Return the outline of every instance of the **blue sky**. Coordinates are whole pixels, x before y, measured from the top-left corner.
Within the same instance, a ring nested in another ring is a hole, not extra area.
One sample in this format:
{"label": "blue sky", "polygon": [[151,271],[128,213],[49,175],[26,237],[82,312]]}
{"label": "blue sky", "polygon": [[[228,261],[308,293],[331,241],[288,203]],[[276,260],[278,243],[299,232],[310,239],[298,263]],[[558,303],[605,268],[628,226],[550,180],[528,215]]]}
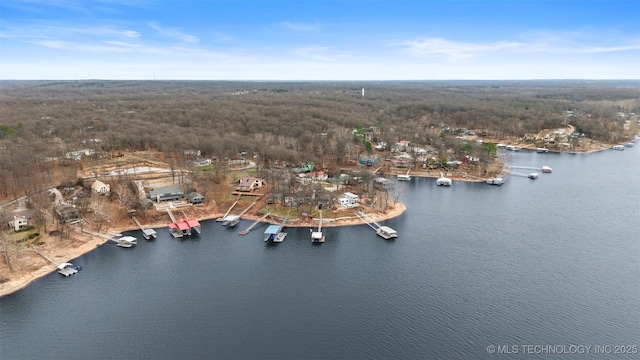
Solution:
{"label": "blue sky", "polygon": [[201,80],[428,80],[451,79],[640,79],[640,0],[579,1],[575,0],[522,1],[518,0],[487,1],[427,0],[366,1],[204,0],[197,1],[142,0],[0,0],[0,79],[178,79]]}

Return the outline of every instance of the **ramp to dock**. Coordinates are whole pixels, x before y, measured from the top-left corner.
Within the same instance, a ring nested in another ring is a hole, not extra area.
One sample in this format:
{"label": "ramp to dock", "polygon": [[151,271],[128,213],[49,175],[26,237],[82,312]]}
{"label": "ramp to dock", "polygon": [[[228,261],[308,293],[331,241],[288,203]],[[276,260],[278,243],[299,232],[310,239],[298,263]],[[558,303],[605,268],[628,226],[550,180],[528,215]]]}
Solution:
{"label": "ramp to dock", "polygon": [[249,211],[252,207],[256,205],[259,199],[258,197],[254,202],[253,202],[238,215],[238,216],[242,216]]}
{"label": "ramp to dock", "polygon": [[143,236],[148,240],[151,238],[157,238],[157,234],[155,230],[153,229],[147,229],[143,227],[143,226],[134,215],[131,218],[138,226],[143,233]]}
{"label": "ramp to dock", "polygon": [[231,206],[224,215],[220,218],[216,219],[216,221],[223,221],[229,214],[233,208],[237,205],[241,198],[241,196],[238,196],[238,198]]}
{"label": "ramp to dock", "polygon": [[37,249],[35,245],[32,246],[32,247],[35,252],[55,266],[57,266],[57,265],[54,261]]}
{"label": "ramp to dock", "polygon": [[269,213],[268,213],[264,215],[264,216],[257,220],[246,229],[239,232],[240,235],[245,235],[247,234],[261,222],[271,214]]}
{"label": "ramp to dock", "polygon": [[108,234],[103,234],[91,231],[87,229],[82,228],[81,231],[85,233],[93,235],[101,238],[105,240],[114,240],[114,237],[117,237],[121,235],[122,234],[113,234],[113,236],[107,235]]}
{"label": "ramp to dock", "polygon": [[176,223],[177,221],[175,217],[170,209],[166,209],[167,212],[169,216],[173,223]]}
{"label": "ramp to dock", "polygon": [[378,230],[381,226],[381,225],[374,221],[372,217],[368,214],[360,212],[355,214],[368,225],[375,230]]}

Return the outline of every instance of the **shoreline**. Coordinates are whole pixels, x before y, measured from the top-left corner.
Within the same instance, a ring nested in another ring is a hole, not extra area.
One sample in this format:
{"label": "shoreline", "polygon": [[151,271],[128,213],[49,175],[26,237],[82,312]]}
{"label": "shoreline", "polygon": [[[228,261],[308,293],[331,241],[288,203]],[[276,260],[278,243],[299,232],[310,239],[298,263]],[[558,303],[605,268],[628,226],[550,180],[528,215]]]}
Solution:
{"label": "shoreline", "polygon": [[[70,235],[71,239],[61,240],[52,240],[54,249],[39,248],[43,253],[60,263],[69,262],[92,251],[105,244],[108,240],[86,233],[81,233],[74,228]],[[14,293],[25,288],[33,282],[57,270],[56,266],[40,257],[40,265],[33,265],[31,269],[21,270],[22,274],[0,284],[0,298]],[[371,217],[377,222],[394,218],[403,214],[406,209],[406,205],[398,201],[391,209],[384,213],[370,212]],[[324,219],[322,226],[327,227],[354,226],[367,224],[360,219],[355,217],[347,217],[332,220]],[[555,151],[549,150],[550,153],[590,154],[610,149],[610,145],[600,143],[593,149],[578,151]],[[445,175],[456,181],[481,183],[488,179],[474,176],[465,176],[461,174],[452,173]],[[104,233],[119,233],[138,230],[136,224],[129,226],[116,226],[104,229]],[[211,209],[198,216],[199,221],[206,221],[215,220],[225,215]],[[437,179],[440,174],[434,174],[429,171],[416,171],[409,176]],[[317,226],[317,221],[302,222],[298,219],[298,222],[289,224],[285,227],[312,227]],[[144,224],[145,228],[160,229],[167,227],[167,222],[154,221],[148,224]],[[261,216],[244,214],[241,219],[255,221],[259,220]],[[518,146],[523,150],[535,152],[536,146],[520,144]],[[272,224],[280,224],[281,221],[266,217],[262,222]],[[500,175],[504,174],[505,177],[510,175],[510,169],[504,167]],[[43,240],[48,240],[55,236],[49,235],[44,235]],[[393,177],[399,173],[392,173]],[[61,247],[60,241],[64,242]],[[47,244],[51,242],[43,241]]]}
{"label": "shoreline", "polygon": [[[107,240],[87,233],[81,233],[78,228],[74,228],[72,239],[65,240],[67,246],[55,249],[38,249],[60,263],[69,262],[93,251],[106,244]],[[35,281],[56,271],[56,266],[47,261],[45,264],[34,269],[28,270],[23,274],[0,284],[0,298],[14,293],[25,288]],[[371,217],[376,221],[382,221],[394,218],[403,214],[407,209],[405,204],[398,202],[385,213],[371,213]],[[322,227],[334,227],[362,225],[367,224],[359,218],[323,222]],[[102,233],[119,233],[140,230],[134,223],[132,226],[113,227],[105,229]],[[224,215],[216,212],[204,216],[198,221],[214,221]],[[147,228],[158,230],[167,227],[166,223],[153,222],[149,224],[142,224]],[[285,227],[312,227],[317,226],[316,220],[306,223],[294,223]],[[255,221],[262,217],[252,215],[243,215],[241,219]],[[262,223],[277,224],[281,223],[272,219],[263,219]],[[45,234],[45,238],[54,237]],[[147,240],[143,241],[158,241],[156,240]]]}

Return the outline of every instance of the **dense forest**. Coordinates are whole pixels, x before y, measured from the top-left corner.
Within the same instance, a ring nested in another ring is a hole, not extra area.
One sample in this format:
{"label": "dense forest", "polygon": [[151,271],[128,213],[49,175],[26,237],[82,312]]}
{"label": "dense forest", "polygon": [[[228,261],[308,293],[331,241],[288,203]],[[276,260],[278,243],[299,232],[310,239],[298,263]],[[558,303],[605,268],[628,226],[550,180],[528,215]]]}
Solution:
{"label": "dense forest", "polygon": [[121,151],[152,150],[168,153],[181,153],[194,149],[201,151],[202,157],[233,158],[239,153],[257,154],[266,161],[283,161],[295,163],[325,159],[340,162],[350,155],[366,150],[354,135],[355,128],[376,129],[369,135],[372,142],[382,141],[392,144],[404,138],[417,146],[456,146],[443,137],[443,128],[481,129],[494,139],[518,138],[544,130],[570,124],[591,139],[613,143],[629,137],[630,132],[623,128],[626,115],[640,112],[640,81],[521,81],[347,82],[230,82],[208,81],[86,81],[0,81],[0,188],[9,178],[24,179],[33,176],[34,166],[46,170],[51,159],[60,159],[70,151],[90,148],[103,155]]}

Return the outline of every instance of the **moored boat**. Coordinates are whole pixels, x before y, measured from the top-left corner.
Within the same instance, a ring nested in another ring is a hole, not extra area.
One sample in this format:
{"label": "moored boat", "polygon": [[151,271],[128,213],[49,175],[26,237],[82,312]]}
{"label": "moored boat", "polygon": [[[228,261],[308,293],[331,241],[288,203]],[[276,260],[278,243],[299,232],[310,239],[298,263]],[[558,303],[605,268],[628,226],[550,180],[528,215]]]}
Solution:
{"label": "moored boat", "polygon": [[612,148],[613,150],[622,151],[625,149],[624,145],[616,145],[612,146]]}
{"label": "moored boat", "polygon": [[452,180],[448,178],[445,177],[443,173],[440,173],[441,177],[436,180],[436,185],[441,186],[451,186],[452,184]]}
{"label": "moored boat", "polygon": [[548,149],[543,147],[544,148],[537,148],[536,151],[538,153],[547,153],[549,150]]}
{"label": "moored boat", "polygon": [[63,263],[57,266],[58,270],[58,273],[66,277],[75,274],[83,268],[79,266],[75,266],[71,263]]}
{"label": "moored boat", "polygon": [[495,185],[500,186],[504,184],[504,179],[499,177],[495,177],[497,178],[491,178],[486,180],[486,183],[490,185]]}

